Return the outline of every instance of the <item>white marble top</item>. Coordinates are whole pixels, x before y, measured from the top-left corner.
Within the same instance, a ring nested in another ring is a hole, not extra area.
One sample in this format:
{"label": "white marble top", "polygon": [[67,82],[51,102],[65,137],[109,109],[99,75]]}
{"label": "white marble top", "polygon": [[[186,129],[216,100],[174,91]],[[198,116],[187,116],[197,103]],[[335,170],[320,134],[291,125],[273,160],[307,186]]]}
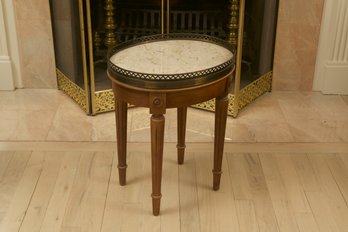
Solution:
{"label": "white marble top", "polygon": [[131,71],[136,72],[152,74],[175,74],[200,71],[201,70],[208,69],[221,64],[227,61],[233,57],[233,53],[227,49],[219,45],[203,41],[189,40],[166,40],[164,41],[157,41],[141,44],[127,48],[118,52],[111,57],[110,61],[120,68]]}

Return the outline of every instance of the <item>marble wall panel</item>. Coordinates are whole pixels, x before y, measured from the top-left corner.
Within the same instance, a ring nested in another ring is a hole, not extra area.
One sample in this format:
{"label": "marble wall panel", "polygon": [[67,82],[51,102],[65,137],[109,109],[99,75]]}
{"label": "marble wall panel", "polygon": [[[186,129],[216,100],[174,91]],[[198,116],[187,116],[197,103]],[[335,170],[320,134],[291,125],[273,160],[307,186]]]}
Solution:
{"label": "marble wall panel", "polygon": [[20,57],[21,57],[22,78],[24,83],[24,88],[56,88],[57,84],[55,70],[55,66],[53,42],[49,2],[48,0],[14,0],[15,11],[16,15]]}
{"label": "marble wall panel", "polygon": [[292,0],[290,1],[279,1],[279,9],[274,62],[273,90],[290,90],[311,91],[312,87],[317,51],[320,29],[324,0]]}

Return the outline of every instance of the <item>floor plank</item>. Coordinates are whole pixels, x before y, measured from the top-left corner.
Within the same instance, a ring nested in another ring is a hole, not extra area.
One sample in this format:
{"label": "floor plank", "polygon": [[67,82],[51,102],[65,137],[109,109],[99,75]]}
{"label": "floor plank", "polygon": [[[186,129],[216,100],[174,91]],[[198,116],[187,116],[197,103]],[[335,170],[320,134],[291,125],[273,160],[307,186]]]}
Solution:
{"label": "floor plank", "polygon": [[295,213],[310,213],[311,211],[305,194],[303,190],[301,182],[298,176],[290,154],[286,152],[286,154],[276,156],[277,163],[279,168],[279,172],[283,181],[286,191],[285,193]]}
{"label": "floor plank", "polygon": [[150,195],[152,190],[151,177],[151,156],[147,144],[139,145],[133,150],[129,148],[128,157],[127,186],[118,186],[117,153],[111,149],[93,150],[91,146],[80,150],[49,149],[45,151],[41,149],[28,151],[0,151],[0,231],[65,231],[111,231],[122,232],[147,231],[166,232],[187,231],[202,232],[215,231],[258,232],[262,231],[297,232],[337,232],[348,231],[348,208],[347,204],[348,176],[348,153],[307,152],[273,152],[249,153],[233,152],[227,148],[222,165],[223,172],[219,191],[212,191],[212,154],[209,150],[212,146],[194,152],[191,148],[186,155],[184,164],[179,166],[176,160],[176,149],[172,148],[172,144],[165,148],[163,165],[161,214],[157,217],[152,216],[152,203]]}
{"label": "floor plank", "polygon": [[220,189],[217,191],[213,191],[212,186],[213,175],[211,170],[213,169],[213,156],[212,152],[206,152],[204,153],[195,153],[196,173],[198,202],[200,221],[200,228],[202,232],[216,231],[217,232],[238,231],[238,223],[236,205],[233,194],[232,187],[229,180],[229,169],[226,161],[226,157],[223,157],[222,169],[223,173],[221,177]]}
{"label": "floor plank", "polygon": [[290,154],[295,167],[296,172],[299,178],[304,191],[321,191],[320,186],[316,177],[310,161],[306,153],[298,153],[294,154]]}
{"label": "floor plank", "polygon": [[186,232],[201,231],[200,225],[200,221],[198,201],[198,197],[197,188],[200,186],[197,186],[196,167],[195,157],[195,153],[187,153],[185,159],[184,164],[179,166],[179,181],[180,203],[180,215],[181,231]]}
{"label": "floor plank", "polygon": [[[327,203],[327,207],[329,208],[329,213],[332,214],[337,227],[338,227],[339,231],[344,231],[348,230],[348,209],[345,201],[341,194],[340,190],[334,178],[327,162],[328,154],[310,154],[309,158],[313,166],[314,171],[317,178],[321,187],[322,191],[321,201]],[[318,201],[317,204],[321,204]]]}
{"label": "floor plank", "polygon": [[60,231],[66,209],[66,206],[72,189],[78,165],[82,152],[65,152],[54,190],[47,209],[47,212],[43,221],[40,231],[44,232],[47,231],[55,232],[56,231]]}
{"label": "floor plank", "polygon": [[277,156],[273,154],[260,154],[260,158],[264,172],[268,188],[269,188],[270,195],[277,219],[278,224],[280,231],[297,232],[299,231],[298,226],[295,219],[295,213],[288,197],[285,181],[282,178],[281,172],[281,168],[277,161]]}
{"label": "floor plank", "polygon": [[243,164],[247,171],[248,181],[252,194],[255,210],[260,232],[268,232],[279,231],[277,220],[268,189],[259,158],[258,153],[245,153],[244,158]]}
{"label": "floor plank", "polygon": [[0,179],[1,181],[2,177],[6,170],[8,165],[10,162],[15,152],[13,151],[0,151]]}
{"label": "floor plank", "polygon": [[165,146],[164,155],[163,171],[162,186],[162,194],[163,196],[161,202],[163,208],[161,208],[161,231],[175,232],[180,231],[180,200],[178,185],[179,187],[179,168],[177,162],[177,156],[175,152],[168,152]]}
{"label": "floor plank", "polygon": [[345,200],[346,204],[346,209],[348,205],[348,168],[344,166],[344,162],[339,154],[331,154],[327,156],[327,160],[329,167],[333,175],[342,195]]}
{"label": "floor plank", "polygon": [[248,176],[247,171],[244,165],[242,165],[244,162],[244,154],[242,153],[226,153],[230,176],[231,185],[233,186],[233,190],[234,198],[237,200],[252,200],[253,198],[251,189],[248,183]]}
{"label": "floor plank", "polygon": [[29,231],[33,232],[40,231],[41,226],[46,213],[49,202],[52,195],[57,178],[64,153],[62,152],[45,152],[45,158],[41,174],[39,179],[34,193],[22,224],[20,230],[21,231]]}
{"label": "floor plank", "polygon": [[32,195],[36,187],[39,178],[41,174],[43,164],[45,155],[44,152],[33,152],[27,164],[22,177],[14,194],[11,204],[6,213],[6,215],[0,227],[0,231],[13,232],[17,232],[19,229],[22,223],[31,200]]}
{"label": "floor plank", "polygon": [[113,156],[113,160],[111,174],[108,189],[108,193],[106,199],[106,205],[104,210],[104,214],[101,231],[106,232],[117,232],[121,231],[122,225],[124,222],[123,218],[124,210],[123,197],[126,191],[128,185],[124,186],[120,186],[118,180],[117,155],[114,151]]}
{"label": "floor plank", "polygon": [[102,219],[104,213],[105,203],[110,175],[113,155],[112,152],[89,152],[82,155],[80,161],[71,192],[66,208],[64,217],[61,228],[61,231],[100,231]]}
{"label": "floor plank", "polygon": [[307,198],[310,205],[317,225],[320,232],[339,232],[340,230],[335,220],[335,215],[331,213],[330,206],[327,200],[325,193],[320,191],[314,191],[312,192],[306,192]]}
{"label": "floor plank", "polygon": [[27,163],[31,155],[30,151],[20,151],[14,153],[3,174],[0,183],[0,222],[2,222],[7,212],[12,200],[19,182],[22,178],[23,173],[27,165]]}
{"label": "floor plank", "polygon": [[253,201],[249,200],[236,200],[237,214],[238,215],[239,229],[240,232],[259,232],[259,228],[256,216],[255,209]]}

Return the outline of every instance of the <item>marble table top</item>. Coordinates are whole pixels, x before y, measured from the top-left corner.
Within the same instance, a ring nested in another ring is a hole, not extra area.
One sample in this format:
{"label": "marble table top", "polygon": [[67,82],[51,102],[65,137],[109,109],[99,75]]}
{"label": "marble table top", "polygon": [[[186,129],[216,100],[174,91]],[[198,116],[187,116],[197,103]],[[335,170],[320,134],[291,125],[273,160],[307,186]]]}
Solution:
{"label": "marble table top", "polygon": [[174,40],[154,41],[133,46],[120,51],[113,55],[110,59],[111,62],[120,68],[134,72],[154,74],[173,74],[194,72],[215,67],[233,58],[233,53],[229,50],[216,44],[203,41],[189,40],[182,39],[178,40]]}

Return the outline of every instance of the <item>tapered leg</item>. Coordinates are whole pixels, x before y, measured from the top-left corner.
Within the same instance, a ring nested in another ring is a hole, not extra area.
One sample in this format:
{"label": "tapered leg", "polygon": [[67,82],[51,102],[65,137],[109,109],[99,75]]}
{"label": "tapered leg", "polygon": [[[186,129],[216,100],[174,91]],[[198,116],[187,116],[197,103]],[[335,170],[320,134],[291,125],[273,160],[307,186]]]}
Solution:
{"label": "tapered leg", "polygon": [[158,216],[160,211],[161,191],[162,166],[163,160],[163,153],[164,133],[165,117],[161,114],[153,114],[151,117],[151,142],[152,164],[152,191],[153,215]]}
{"label": "tapered leg", "polygon": [[119,184],[121,185],[125,185],[126,183],[126,170],[127,166],[126,159],[127,129],[127,103],[123,101],[119,100],[116,100],[116,107],[115,111],[116,117],[116,126],[117,142],[118,160],[119,180]]}
{"label": "tapered leg", "polygon": [[214,190],[218,190],[220,186],[220,181],[222,172],[221,170],[223,154],[224,145],[224,141],[226,125],[227,115],[228,100],[227,96],[222,98],[216,98],[215,119],[215,128],[214,149],[214,158],[213,179],[213,188]]}
{"label": "tapered leg", "polygon": [[186,145],[185,144],[186,123],[187,113],[187,107],[181,107],[177,109],[177,125],[178,123],[177,136],[178,140],[177,147],[178,164],[183,164],[184,160],[184,154]]}

